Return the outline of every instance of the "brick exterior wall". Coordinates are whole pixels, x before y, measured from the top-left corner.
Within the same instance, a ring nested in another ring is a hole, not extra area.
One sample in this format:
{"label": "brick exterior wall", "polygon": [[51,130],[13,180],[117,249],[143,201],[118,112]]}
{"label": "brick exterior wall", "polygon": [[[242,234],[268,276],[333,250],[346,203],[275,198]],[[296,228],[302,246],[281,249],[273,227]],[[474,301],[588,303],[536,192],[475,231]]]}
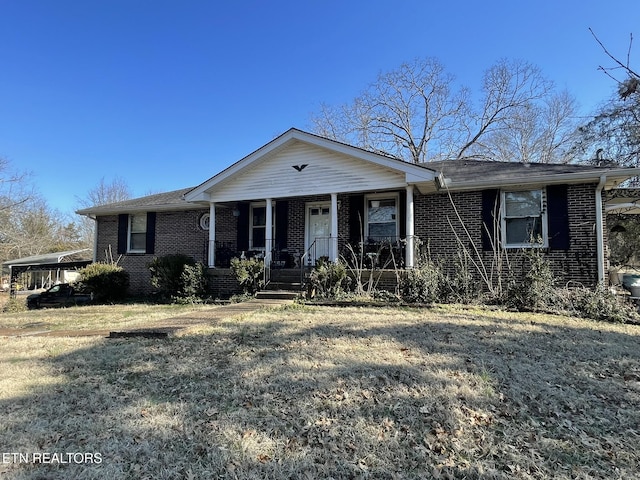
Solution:
{"label": "brick exterior wall", "polygon": [[[287,233],[287,246],[290,253],[299,252],[301,255],[305,253],[305,218],[306,214],[305,209],[307,203],[323,203],[330,204],[330,195],[324,195],[322,196],[310,196],[279,199],[288,201],[289,206],[288,209],[289,219]],[[348,238],[349,228],[349,203],[350,195],[346,194],[338,194],[338,224],[339,250],[341,251],[345,244]]]}
{"label": "brick exterior wall", "polygon": [[[156,219],[155,254],[124,254],[120,257],[119,264],[130,273],[130,292],[137,295],[151,293],[150,274],[147,266],[156,257],[177,253],[189,255],[199,262],[207,262],[207,254],[208,232],[199,227],[201,217],[207,210],[190,210],[178,212],[158,212]],[[96,257],[97,261],[109,261],[109,251],[114,260],[118,259],[117,249],[118,239],[118,215],[98,217],[98,237]]]}
{"label": "brick exterior wall", "polygon": [[[452,265],[460,247],[460,241],[472,252],[474,243],[486,267],[491,269],[493,252],[483,250],[480,242],[482,229],[482,218],[481,191],[452,193],[451,198],[445,193],[425,196],[419,194],[414,197],[415,207],[415,233],[429,250],[432,256],[440,258],[444,265]],[[553,272],[564,283],[572,281],[591,286],[597,284],[597,273],[595,191],[595,184],[569,185],[567,189],[570,245],[568,250],[555,250],[543,249],[543,253],[550,262]],[[506,254],[515,272],[524,272],[527,268],[521,249],[508,249]],[[463,223],[470,235],[464,233]],[[455,214],[454,204],[460,218]]]}
{"label": "brick exterior wall", "polygon": [[[414,195],[415,234],[434,256],[439,257],[445,265],[453,265],[461,242],[472,251],[475,244],[486,266],[491,267],[492,252],[483,252],[481,247],[482,217],[481,191],[451,193],[451,198],[445,193],[422,195],[416,191]],[[544,254],[550,261],[554,272],[563,282],[574,281],[593,286],[597,281],[597,267],[595,217],[595,184],[568,185],[568,203],[570,246],[568,250],[544,250]],[[178,253],[189,255],[199,262],[208,263],[208,232],[200,227],[200,218],[208,209],[177,212],[157,212],[156,222],[155,254],[124,254],[118,263],[131,274],[131,293],[146,294],[151,293],[150,276],[147,266],[155,257]],[[290,253],[305,251],[305,205],[310,202],[330,202],[329,195],[278,199],[288,201],[287,247]],[[218,205],[216,212],[216,243],[237,253],[238,218],[234,217],[232,205]],[[118,216],[98,217],[97,261],[109,260],[108,253],[110,247],[114,259],[117,259]],[[228,268],[214,269],[213,296],[223,298],[239,292]],[[342,194],[338,196],[339,205],[338,220],[339,247],[342,251],[349,237],[350,194]],[[513,267],[522,271],[527,268],[519,250],[509,250],[507,254]],[[467,236],[454,210],[452,201],[471,238]]]}

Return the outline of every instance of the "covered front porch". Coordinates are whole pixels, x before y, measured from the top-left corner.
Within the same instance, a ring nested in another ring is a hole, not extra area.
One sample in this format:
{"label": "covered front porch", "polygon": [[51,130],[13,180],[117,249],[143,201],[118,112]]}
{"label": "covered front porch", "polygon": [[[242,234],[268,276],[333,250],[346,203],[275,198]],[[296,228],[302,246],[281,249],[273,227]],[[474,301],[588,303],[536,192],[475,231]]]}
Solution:
{"label": "covered front porch", "polygon": [[414,186],[407,186],[402,190],[394,190],[363,193],[341,193],[273,199],[269,198],[238,202],[210,203],[209,211],[203,221],[208,228],[208,265],[212,268],[228,267],[232,258],[262,258],[268,268],[298,268],[302,266],[313,266],[320,258],[335,262],[341,257],[347,261],[362,255],[367,264],[385,265],[388,258],[393,257],[394,266],[412,268],[415,261],[415,245]]}
{"label": "covered front porch", "polygon": [[367,151],[298,130],[292,129],[239,161],[186,194],[185,201],[208,205],[208,265],[212,268],[227,266],[232,257],[262,257],[268,269],[309,265],[313,265],[322,257],[334,262],[351,251],[360,252],[373,262],[377,261],[376,252],[381,246],[396,256],[403,267],[411,268],[415,262],[415,221],[414,202],[416,195],[435,192],[443,181],[434,170]]}

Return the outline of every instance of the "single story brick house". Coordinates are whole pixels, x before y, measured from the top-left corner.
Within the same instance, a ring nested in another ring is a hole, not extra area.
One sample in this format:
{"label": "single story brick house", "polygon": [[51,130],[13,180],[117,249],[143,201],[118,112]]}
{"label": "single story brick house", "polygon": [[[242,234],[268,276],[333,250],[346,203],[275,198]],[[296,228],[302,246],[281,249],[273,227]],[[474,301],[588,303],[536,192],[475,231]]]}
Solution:
{"label": "single story brick house", "polygon": [[414,268],[418,257],[417,246],[427,247],[431,255],[450,260],[463,248],[488,262],[498,252],[514,252],[527,248],[541,248],[560,279],[592,285],[607,278],[606,193],[631,177],[640,176],[640,169],[583,165],[503,163],[470,159],[412,164],[295,129],[291,129],[197,186],[77,211],[96,220],[95,262],[120,257],[119,263],[130,273],[133,293],[150,292],[148,264],[154,257],[177,253],[186,254],[208,265],[214,275],[214,294],[222,296],[233,293],[234,287],[228,268],[231,257],[259,256],[265,259],[266,271],[312,265],[322,256],[334,261],[347,252],[365,252],[367,261],[383,266],[378,256],[381,244],[391,251],[395,268]]}

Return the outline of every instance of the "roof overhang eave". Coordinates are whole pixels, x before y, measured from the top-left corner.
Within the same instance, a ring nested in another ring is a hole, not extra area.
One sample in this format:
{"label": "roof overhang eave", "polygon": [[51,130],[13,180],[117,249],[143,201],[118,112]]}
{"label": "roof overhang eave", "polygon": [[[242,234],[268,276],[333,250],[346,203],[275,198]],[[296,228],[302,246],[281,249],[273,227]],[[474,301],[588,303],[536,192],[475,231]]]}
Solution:
{"label": "roof overhang eave", "polygon": [[194,202],[185,202],[184,204],[156,205],[146,205],[123,207],[100,209],[102,208],[91,208],[79,210],[75,212],[76,214],[91,217],[114,215],[125,213],[163,212],[178,211],[197,209],[203,209],[209,207],[202,204]]}
{"label": "roof overhang eave", "polygon": [[490,179],[477,181],[478,180],[460,182],[456,182],[448,178],[446,184],[446,188],[451,191],[461,191],[478,190],[490,188],[497,188],[515,185],[543,185],[569,183],[598,183],[603,175],[606,177],[606,184],[605,189],[609,189],[613,188],[626,180],[640,175],[640,168],[626,168],[621,169],[597,171],[530,176],[522,177],[512,177],[507,179],[491,180]]}

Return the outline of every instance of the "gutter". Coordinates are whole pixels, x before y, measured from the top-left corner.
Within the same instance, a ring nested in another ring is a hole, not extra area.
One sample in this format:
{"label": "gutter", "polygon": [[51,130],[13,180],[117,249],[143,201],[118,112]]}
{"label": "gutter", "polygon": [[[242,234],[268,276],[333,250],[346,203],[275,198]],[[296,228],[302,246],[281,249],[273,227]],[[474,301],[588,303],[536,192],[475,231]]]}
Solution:
{"label": "gutter", "polygon": [[458,182],[447,177],[449,190],[454,191],[477,190],[487,188],[497,188],[505,186],[526,185],[543,185],[569,183],[580,183],[601,180],[603,176],[615,181],[620,182],[635,176],[640,176],[640,168],[623,168],[607,170],[606,174],[594,171],[551,174],[543,174],[524,176],[514,176],[507,178],[500,179],[474,180]]}
{"label": "gutter", "polygon": [[601,175],[600,179],[595,191],[596,223],[596,245],[597,255],[598,277],[598,284],[604,285],[605,277],[605,263],[604,242],[603,219],[602,196],[602,191],[606,183],[606,175]]}

